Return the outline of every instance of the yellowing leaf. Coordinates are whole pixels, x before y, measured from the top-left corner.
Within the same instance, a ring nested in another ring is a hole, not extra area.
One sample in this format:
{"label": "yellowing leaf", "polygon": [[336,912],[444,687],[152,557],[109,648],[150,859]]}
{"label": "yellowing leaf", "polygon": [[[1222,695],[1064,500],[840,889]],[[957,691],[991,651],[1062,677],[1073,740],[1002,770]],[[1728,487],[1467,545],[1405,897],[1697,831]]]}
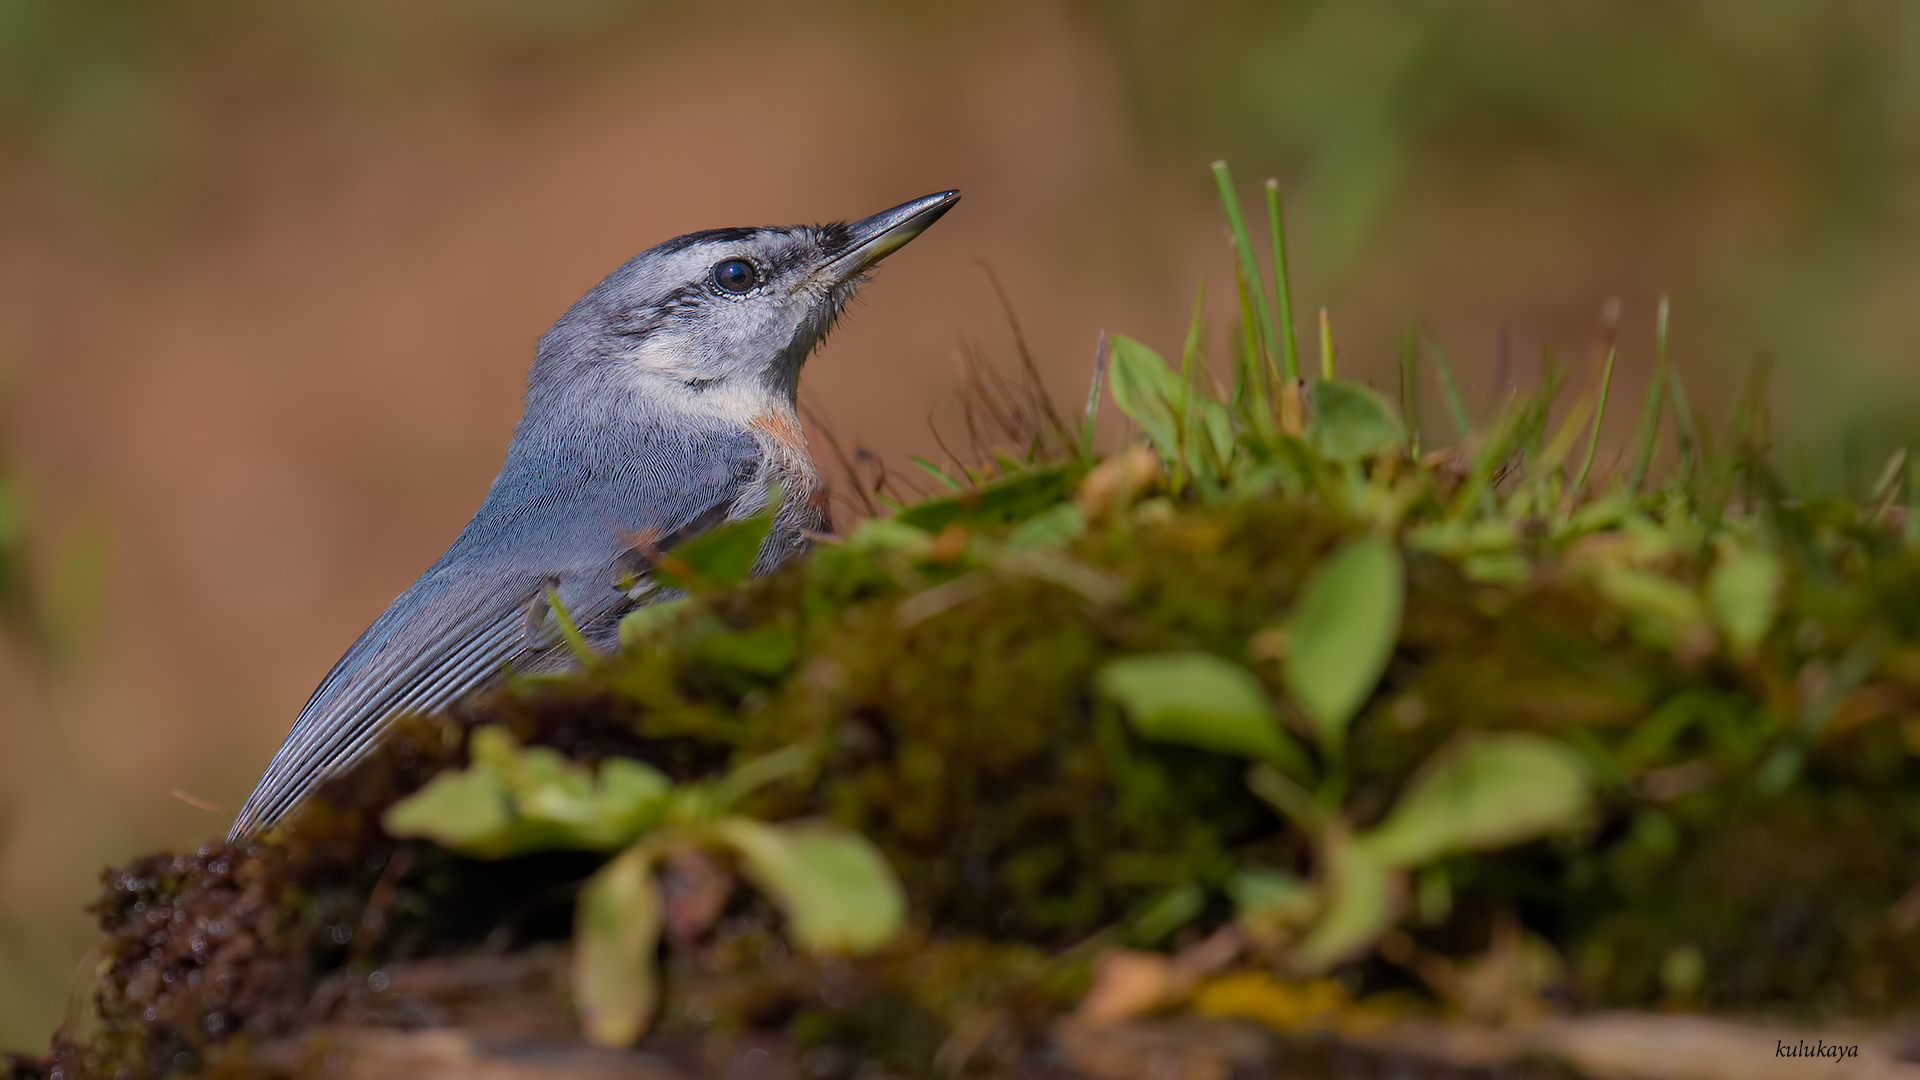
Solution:
{"label": "yellowing leaf", "polygon": [[1267,761],[1297,772],[1301,765],[1302,753],[1281,726],[1259,681],[1242,667],[1210,654],[1196,652],[1124,657],[1108,663],[1095,674],[1095,688],[1121,705],[1137,730],[1145,737]]}
{"label": "yellowing leaf", "polygon": [[1384,822],[1360,837],[1357,842],[1384,865],[1411,868],[1455,852],[1491,850],[1534,839],[1572,826],[1584,818],[1590,803],[1590,786],[1585,763],[1571,747],[1547,737],[1525,733],[1506,733],[1464,743],[1429,763],[1403,793]]}
{"label": "yellowing leaf", "polygon": [[1707,595],[1714,616],[1724,633],[1734,655],[1743,659],[1751,656],[1771,627],[1777,613],[1784,572],[1779,559],[1764,548],[1728,545],[1722,548],[1719,558],[1707,581]]}
{"label": "yellowing leaf", "polygon": [[1192,1003],[1195,1010],[1207,1015],[1248,1019],[1282,1031],[1292,1031],[1323,1021],[1351,1006],[1352,1002],[1339,983],[1326,979],[1302,983],[1282,981],[1264,972],[1241,971],[1207,981],[1193,993]]}
{"label": "yellowing leaf", "polygon": [[1286,626],[1288,641],[1285,669],[1287,687],[1313,720],[1324,747],[1336,752],[1353,715],[1369,697],[1385,669],[1398,635],[1404,587],[1402,562],[1398,550],[1386,540],[1370,537],[1350,542],[1326,560],[1307,581]]}
{"label": "yellowing leaf", "polygon": [[617,1049],[632,1045],[646,1029],[658,997],[654,963],[662,916],[661,898],[652,874],[652,853],[639,846],[623,851],[587,881],[581,892],[576,914],[572,978],[574,1000],[588,1038],[598,1045]]}
{"label": "yellowing leaf", "polygon": [[744,875],[773,900],[787,919],[789,937],[802,948],[827,951],[865,952],[884,943],[897,932],[905,916],[904,892],[882,854],[863,837],[823,821],[774,827],[747,818],[729,818],[714,824],[715,835],[738,854]]}

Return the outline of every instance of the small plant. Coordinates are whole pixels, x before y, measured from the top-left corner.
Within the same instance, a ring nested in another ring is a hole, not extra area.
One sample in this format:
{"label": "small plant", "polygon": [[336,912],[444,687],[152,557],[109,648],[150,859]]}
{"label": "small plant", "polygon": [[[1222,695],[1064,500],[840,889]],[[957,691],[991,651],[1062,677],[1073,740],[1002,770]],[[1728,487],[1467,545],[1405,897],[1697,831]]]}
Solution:
{"label": "small plant", "polygon": [[[811,768],[813,754],[799,746],[754,758],[712,782],[675,786],[656,769],[640,761],[614,756],[593,772],[547,747],[520,748],[504,730],[482,727],[469,737],[470,768],[439,773],[420,791],[392,806],[382,818],[389,835],[428,839],[466,855],[496,859],[549,849],[619,852],[582,887],[576,919],[573,983],[575,1000],[587,1037],[604,1046],[629,1046],[644,1032],[659,997],[653,967],[665,909],[653,871],[664,862],[710,852],[728,857],[783,912],[793,944],[808,950],[862,952],[886,943],[902,925],[905,904],[901,888],[880,853],[858,835],[820,821],[770,825],[734,812],[738,803],[757,789]],[[734,585],[746,577],[772,522],[765,513],[718,528],[656,559],[662,587],[700,592]],[[628,618],[621,635],[629,643],[675,614],[679,600],[669,593]],[[597,662],[564,609],[550,597],[562,634],[587,664]],[[718,916],[730,887],[716,883],[689,932],[698,932]]]}
{"label": "small plant", "polygon": [[[714,782],[674,786],[659,771],[631,759],[610,758],[595,773],[546,747],[520,748],[498,728],[480,728],[471,737],[472,766],[439,774],[424,789],[389,808],[383,822],[394,837],[427,839],[477,858],[502,858],[533,851],[563,849],[618,852],[582,888],[576,918],[573,987],[585,1032],[596,1044],[628,1046],[644,1032],[657,1001],[654,959],[665,909],[653,871],[663,862],[703,852],[725,855],[782,911],[793,944],[808,950],[862,952],[883,945],[901,926],[905,906],[900,886],[882,856],[860,836],[822,821],[769,824],[735,813],[737,803],[756,789],[807,768],[810,755],[798,748],[753,759]],[[727,889],[717,885],[701,916],[706,923],[718,916]]]}

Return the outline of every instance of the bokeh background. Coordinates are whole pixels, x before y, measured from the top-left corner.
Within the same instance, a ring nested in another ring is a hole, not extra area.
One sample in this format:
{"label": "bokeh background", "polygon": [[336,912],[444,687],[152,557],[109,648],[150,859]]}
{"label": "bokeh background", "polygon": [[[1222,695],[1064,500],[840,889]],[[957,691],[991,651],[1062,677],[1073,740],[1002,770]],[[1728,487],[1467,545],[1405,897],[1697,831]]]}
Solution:
{"label": "bokeh background", "polygon": [[[1552,4],[1442,0],[1023,0],[682,4],[599,0],[0,0],[0,604],[10,631],[0,647],[0,1048],[42,1046],[92,942],[82,907],[102,863],[218,834],[316,681],[348,642],[453,537],[498,468],[535,338],[581,292],[632,252],[691,228],[855,217],[946,186],[966,193],[958,211],[889,263],[807,373],[805,399],[843,442],[894,463],[960,440],[959,359],[969,349],[1011,367],[1013,335],[982,264],[1003,281],[1049,389],[1077,404],[1103,329],[1177,349],[1196,281],[1209,280],[1216,352],[1223,348],[1231,274],[1206,164],[1230,158],[1249,198],[1272,175],[1288,197],[1298,304],[1329,308],[1344,370],[1390,390],[1400,335],[1420,324],[1449,350],[1480,413],[1535,375],[1543,347],[1587,373],[1617,300],[1621,400],[1638,401],[1649,369],[1657,298],[1673,297],[1673,354],[1698,402],[1721,408],[1759,357],[1771,358],[1780,468],[1804,484],[1860,490],[1890,449],[1920,433],[1920,7],[1897,0],[1567,0]],[[1622,439],[1633,410],[1613,411],[1607,440]],[[1443,427],[1431,390],[1426,427]]]}

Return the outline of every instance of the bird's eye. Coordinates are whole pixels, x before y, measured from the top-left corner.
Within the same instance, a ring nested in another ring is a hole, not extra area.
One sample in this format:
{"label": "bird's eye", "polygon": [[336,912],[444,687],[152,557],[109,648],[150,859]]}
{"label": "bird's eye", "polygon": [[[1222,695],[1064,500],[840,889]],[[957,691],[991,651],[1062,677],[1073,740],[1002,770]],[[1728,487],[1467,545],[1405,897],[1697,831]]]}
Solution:
{"label": "bird's eye", "polygon": [[718,288],[726,292],[738,294],[745,293],[752,289],[757,282],[758,275],[753,265],[746,260],[737,258],[722,261],[713,267],[712,274],[713,281]]}

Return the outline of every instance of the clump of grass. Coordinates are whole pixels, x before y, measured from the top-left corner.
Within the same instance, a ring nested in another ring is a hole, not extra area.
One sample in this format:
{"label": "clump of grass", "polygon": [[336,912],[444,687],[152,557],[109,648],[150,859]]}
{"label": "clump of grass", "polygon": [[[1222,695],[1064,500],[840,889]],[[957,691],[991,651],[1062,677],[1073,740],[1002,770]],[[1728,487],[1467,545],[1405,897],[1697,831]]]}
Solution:
{"label": "clump of grass", "polygon": [[[1096,956],[1229,942],[1228,959],[1154,1006],[1271,1017],[1290,988],[1336,974],[1343,1008],[1510,1017],[1579,1006],[1829,1010],[1874,1016],[1920,1001],[1920,765],[1920,571],[1911,464],[1892,462],[1869,502],[1789,497],[1766,465],[1764,408],[1752,397],[1716,451],[1665,355],[1637,423],[1639,453],[1626,471],[1599,467],[1595,441],[1612,386],[1610,356],[1595,392],[1556,416],[1557,375],[1474,423],[1439,349],[1409,333],[1402,360],[1404,417],[1382,396],[1334,377],[1332,326],[1320,319],[1320,379],[1300,379],[1276,189],[1266,189],[1277,290],[1269,294],[1228,174],[1218,167],[1242,309],[1230,390],[1215,394],[1196,321],[1176,365],[1124,336],[1104,350],[1098,376],[1146,441],[1101,458],[1080,426],[1029,406],[1000,451],[975,466],[920,465],[942,490],[855,530],[771,578],[740,583],[697,550],[674,565],[685,596],[630,617],[620,652],[567,675],[518,680],[450,721],[421,724],[264,844],[146,861],[110,877],[103,1036],[74,1052],[142,1076],[213,1060],[244,1070],[247,1050],[375,1010],[289,1008],[332,979],[352,984],[423,958],[523,952],[570,939],[574,891],[601,870],[604,854],[537,850],[488,861],[382,832],[379,817],[435,774],[464,767],[471,733],[492,726],[593,768],[624,758],[689,784],[772,754],[798,752],[807,764],[737,800],[735,813],[767,821],[825,817],[881,852],[909,902],[903,935],[861,958],[793,957],[766,897],[731,883],[750,868],[709,850],[675,872],[717,883],[711,911],[665,935],[656,1043],[769,1027],[844,1064],[922,1070],[955,1024],[990,1008],[1010,1070],[1045,1021],[1101,982]],[[1423,357],[1434,364],[1458,438],[1442,451],[1422,447],[1413,409]],[[1678,464],[1656,473],[1658,438],[1672,428]]]}

